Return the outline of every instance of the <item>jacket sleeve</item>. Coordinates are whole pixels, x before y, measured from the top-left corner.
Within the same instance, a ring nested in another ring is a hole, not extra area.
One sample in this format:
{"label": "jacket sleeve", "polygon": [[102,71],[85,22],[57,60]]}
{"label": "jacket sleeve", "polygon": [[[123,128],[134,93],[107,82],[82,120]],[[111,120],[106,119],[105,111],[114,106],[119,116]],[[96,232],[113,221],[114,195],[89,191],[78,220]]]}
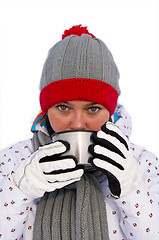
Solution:
{"label": "jacket sleeve", "polygon": [[20,162],[25,160],[26,157],[31,154],[31,152],[26,142],[24,142],[15,145],[0,152],[0,214],[0,239],[10,240],[11,239],[19,239],[21,238],[30,209],[34,200],[28,197],[15,186],[11,182],[8,177],[8,174],[15,169]]}
{"label": "jacket sleeve", "polygon": [[107,199],[107,201],[112,207],[112,209],[115,204],[120,213],[120,217],[119,222],[120,222],[120,226],[125,236],[129,239],[134,239],[138,240],[142,239],[146,240],[153,239],[159,239],[159,160],[151,153],[143,149],[138,158],[138,164],[139,166],[141,179],[140,184],[136,190],[130,194],[126,196],[116,200],[112,199]]}

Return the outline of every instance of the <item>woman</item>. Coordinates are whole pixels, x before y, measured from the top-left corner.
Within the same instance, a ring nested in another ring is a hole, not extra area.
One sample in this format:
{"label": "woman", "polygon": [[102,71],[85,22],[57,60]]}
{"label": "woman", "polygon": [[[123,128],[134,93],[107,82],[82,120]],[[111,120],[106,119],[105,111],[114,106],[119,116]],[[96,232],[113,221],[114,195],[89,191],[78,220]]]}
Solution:
{"label": "woman", "polygon": [[[50,50],[43,69],[40,85],[40,97],[41,111],[34,123],[32,129],[34,133],[33,138],[19,143],[1,151],[1,177],[0,204],[1,216],[0,233],[1,239],[84,239],[159,239],[159,215],[158,206],[159,198],[157,187],[159,180],[158,159],[144,148],[130,144],[129,139],[131,131],[131,120],[124,108],[116,103],[120,94],[119,82],[119,73],[111,53],[103,42],[88,32],[87,28],[80,25],[65,31],[61,40]],[[94,130],[93,144],[89,148],[91,156],[90,163],[93,167],[91,171],[87,171],[77,164],[77,159],[73,156],[61,155],[69,149],[69,143],[59,141],[52,143],[52,133],[67,130]]]}

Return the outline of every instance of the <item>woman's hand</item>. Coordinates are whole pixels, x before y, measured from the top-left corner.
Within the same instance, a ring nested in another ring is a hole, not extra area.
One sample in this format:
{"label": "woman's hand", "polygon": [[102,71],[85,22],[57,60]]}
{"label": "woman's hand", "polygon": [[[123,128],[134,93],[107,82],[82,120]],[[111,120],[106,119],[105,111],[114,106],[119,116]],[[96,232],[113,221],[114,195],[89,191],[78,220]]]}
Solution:
{"label": "woman's hand", "polygon": [[94,144],[89,147],[89,150],[93,157],[90,160],[91,164],[96,168],[104,172],[108,179],[109,183],[109,187],[111,192],[114,197],[118,198],[126,195],[136,188],[139,182],[138,165],[136,160],[133,156],[132,151],[129,144],[128,138],[122,133],[120,129],[111,122],[108,122],[102,126],[101,130],[97,132],[94,136]]}
{"label": "woman's hand", "polygon": [[12,181],[18,187],[25,193],[29,196],[33,198],[42,197],[45,192],[50,192],[56,190],[54,189],[59,189],[76,181],[79,181],[85,170],[77,168],[77,160],[72,156],[61,156],[61,154],[67,151],[69,147],[69,143],[57,141],[48,145],[41,147],[34,153],[25,161],[20,164],[16,171],[9,176]]}

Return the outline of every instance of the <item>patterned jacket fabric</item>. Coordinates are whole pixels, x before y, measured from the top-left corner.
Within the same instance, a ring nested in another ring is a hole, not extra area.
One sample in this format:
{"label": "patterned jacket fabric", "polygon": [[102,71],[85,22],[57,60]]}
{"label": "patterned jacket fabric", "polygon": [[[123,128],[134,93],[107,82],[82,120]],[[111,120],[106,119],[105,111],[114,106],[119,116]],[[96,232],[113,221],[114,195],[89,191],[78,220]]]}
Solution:
{"label": "patterned jacket fabric", "polygon": [[[107,179],[101,183],[101,187],[104,197],[106,207],[109,232],[109,238],[112,240],[126,240],[133,239],[138,240],[142,239],[146,240],[151,239],[159,240],[159,161],[156,156],[142,147],[132,144],[131,145],[134,156],[137,160],[140,172],[141,180],[139,185],[134,192],[124,197],[117,199],[110,198],[110,192]],[[28,140],[17,143],[5,149],[0,152],[0,239],[7,240],[13,240],[20,239],[31,240],[33,235],[33,227],[37,206],[40,199],[32,199],[18,189],[8,178],[8,174],[12,171],[14,171],[21,161],[25,161],[25,159],[33,153],[32,140],[28,138]],[[124,134],[130,137],[132,128],[131,119],[123,106],[119,105],[118,106],[113,118],[114,123],[122,130]],[[40,130],[46,131],[43,126]]]}

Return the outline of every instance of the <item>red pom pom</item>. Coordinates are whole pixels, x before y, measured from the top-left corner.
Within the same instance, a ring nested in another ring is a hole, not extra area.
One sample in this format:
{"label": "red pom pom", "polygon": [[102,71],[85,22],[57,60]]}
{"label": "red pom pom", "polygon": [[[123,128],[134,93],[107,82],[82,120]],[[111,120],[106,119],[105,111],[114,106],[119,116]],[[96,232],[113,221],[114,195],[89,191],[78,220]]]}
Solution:
{"label": "red pom pom", "polygon": [[82,27],[81,25],[77,25],[75,26],[74,26],[68,30],[65,30],[63,35],[62,36],[62,40],[66,37],[71,35],[75,35],[80,36],[83,34],[87,34],[91,36],[93,37],[91,38],[95,38],[95,36],[93,34],[89,33],[89,30],[88,32],[87,27]]}

